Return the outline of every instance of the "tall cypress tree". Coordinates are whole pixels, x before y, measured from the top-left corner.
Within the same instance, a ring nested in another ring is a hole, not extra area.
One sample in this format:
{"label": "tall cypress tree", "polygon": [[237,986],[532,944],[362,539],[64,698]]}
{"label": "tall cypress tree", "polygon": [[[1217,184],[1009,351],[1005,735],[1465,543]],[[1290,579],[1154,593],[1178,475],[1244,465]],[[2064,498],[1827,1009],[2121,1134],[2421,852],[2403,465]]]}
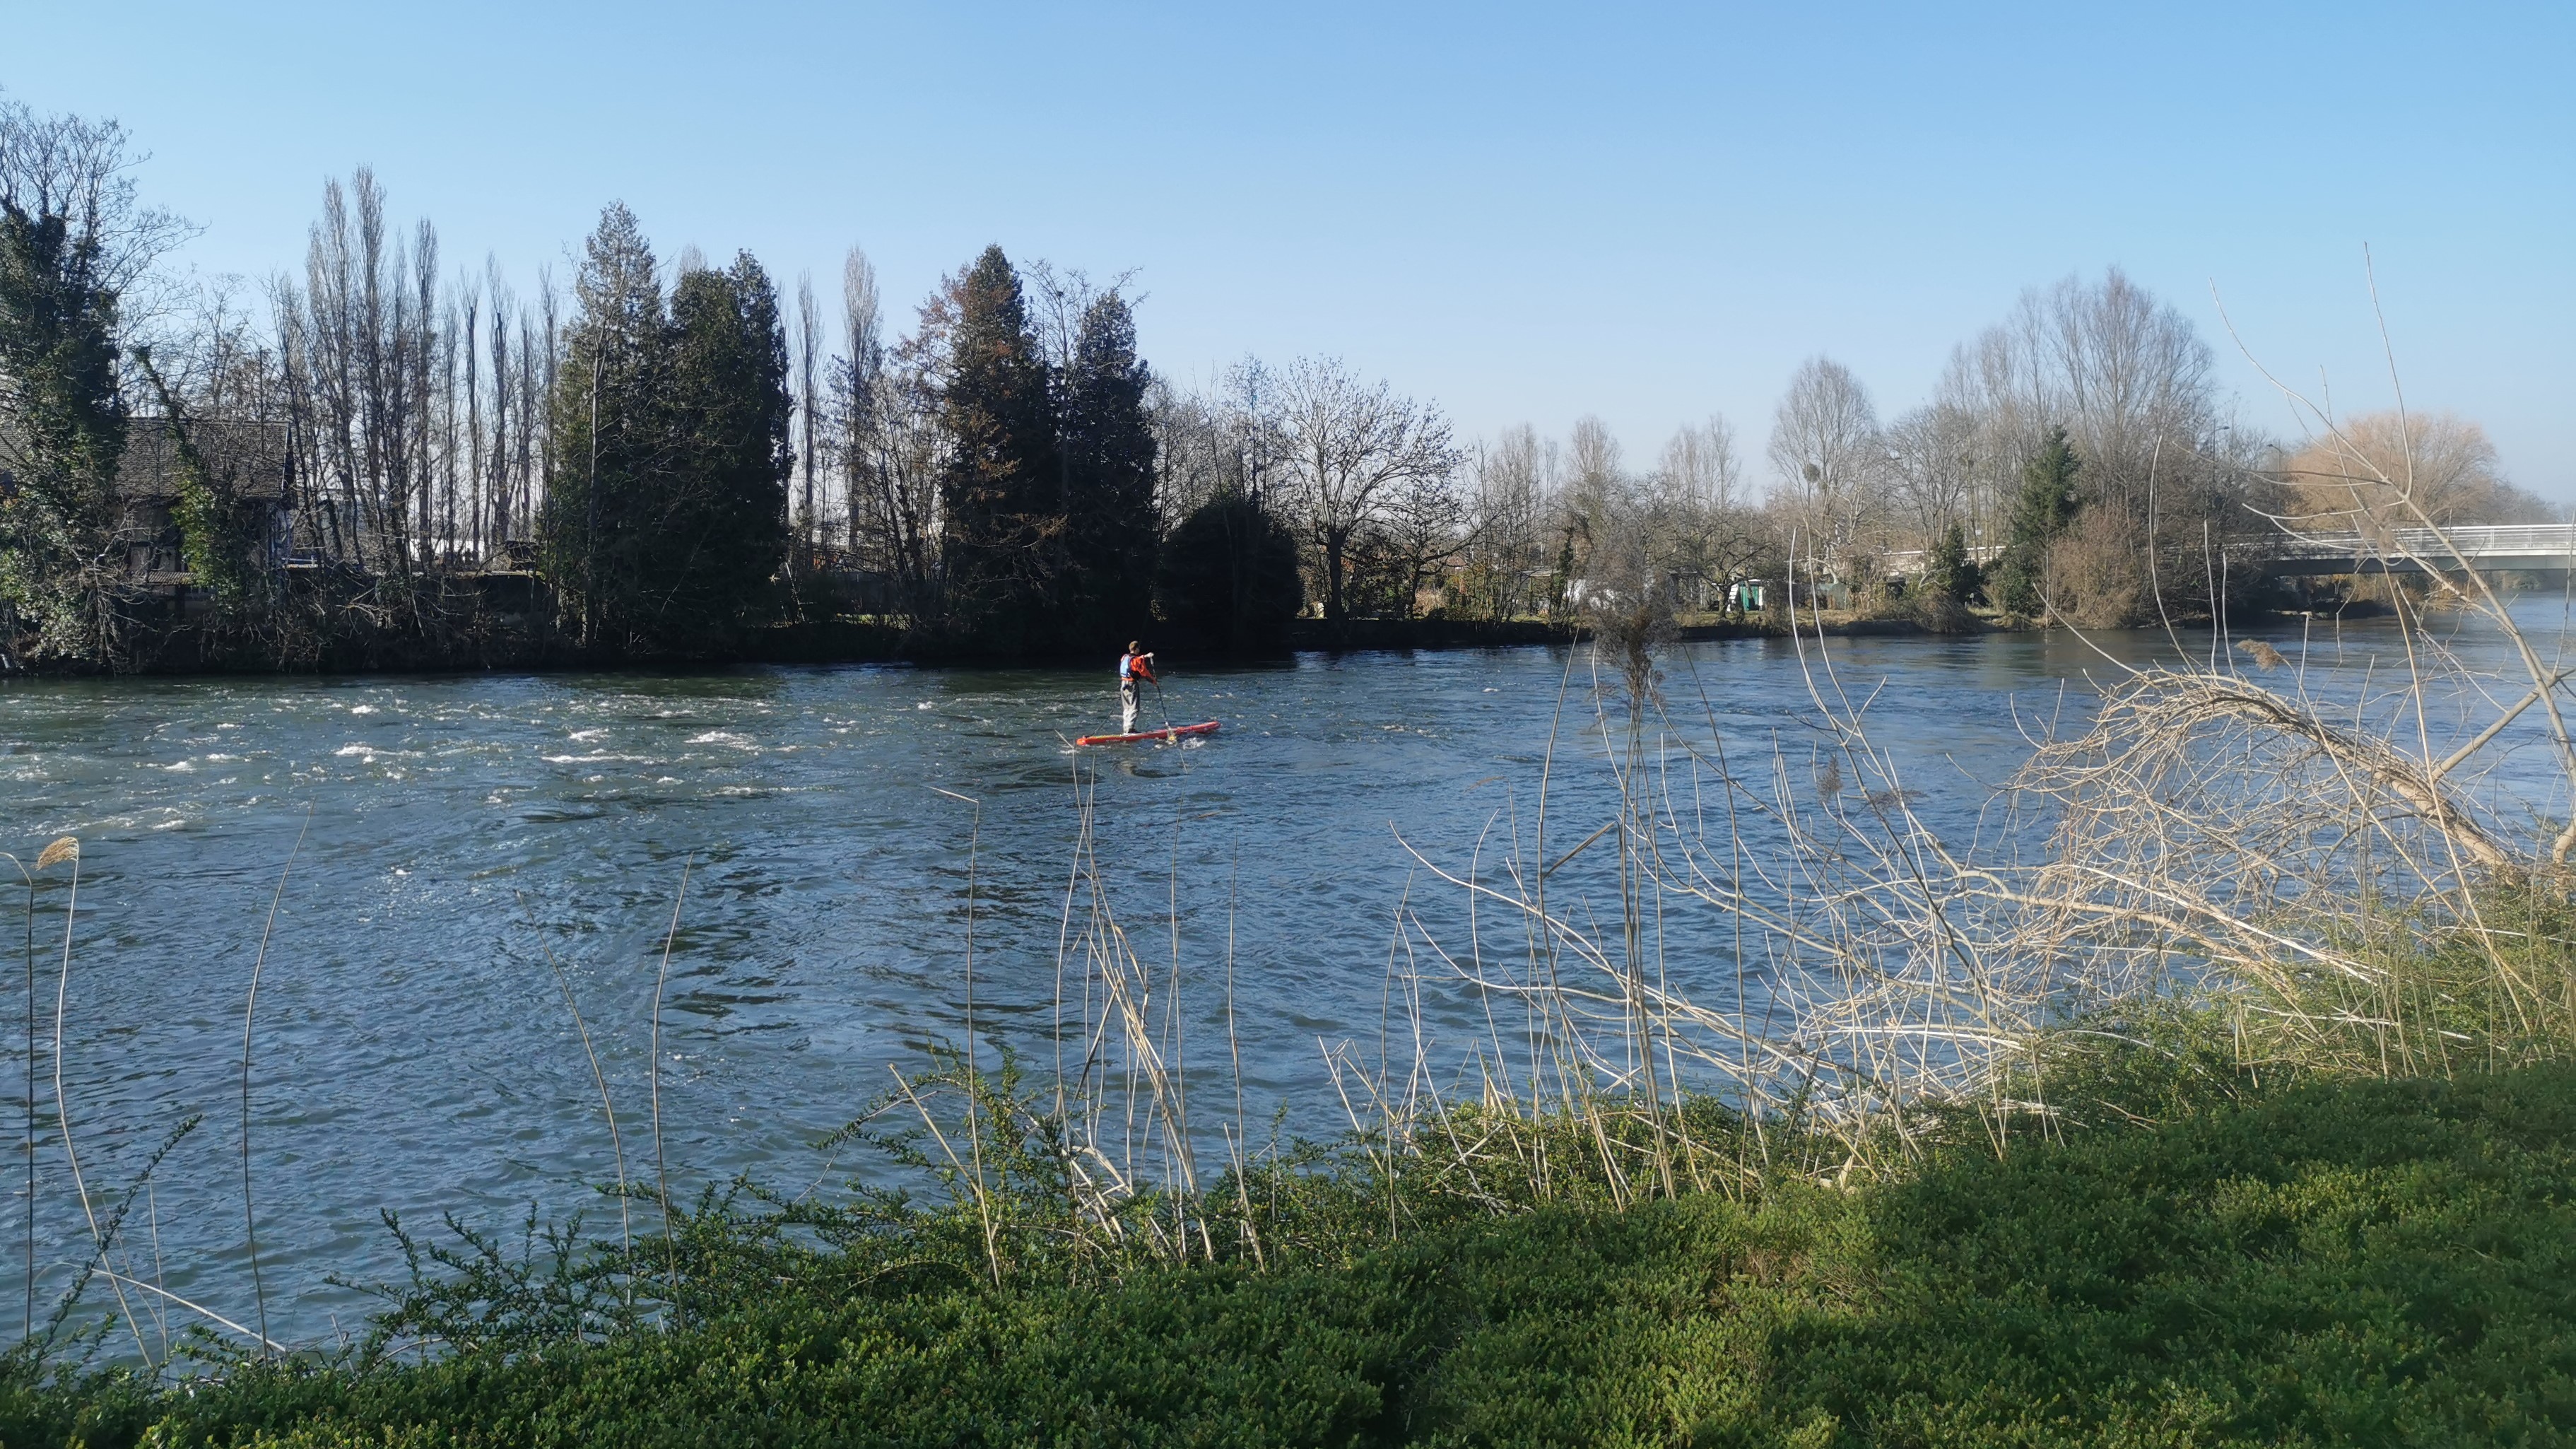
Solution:
{"label": "tall cypress tree", "polygon": [[1133,312],[1114,290],[1094,302],[1083,315],[1068,374],[1059,383],[1066,520],[1060,644],[1067,652],[1115,650],[1121,641],[1141,632],[1151,619],[1158,523],[1154,502],[1157,445],[1146,415],[1145,398],[1151,375],[1136,354]]}
{"label": "tall cypress tree", "polygon": [[635,216],[621,203],[612,203],[587,241],[576,285],[577,311],[550,407],[551,480],[539,528],[542,565],[563,611],[586,644],[622,643],[645,562],[639,555],[650,520],[650,500],[669,440],[661,412],[667,324],[655,258]]}
{"label": "tall cypress tree", "polygon": [[2046,608],[2043,592],[2049,548],[2071,523],[2080,507],[2076,481],[2082,465],[2062,426],[2052,426],[2039,451],[2024,465],[2020,486],[2009,513],[2007,543],[1995,571],[1994,603],[2013,613],[2034,617]]}
{"label": "tall cypress tree", "polygon": [[667,397],[671,465],[661,497],[649,598],[656,633],[671,638],[709,625],[730,625],[768,603],[768,586],[786,559],[792,411],[785,332],[774,283],[749,253],[741,253],[727,271],[691,271],[676,286],[671,305],[671,356]]}
{"label": "tall cypress tree", "polygon": [[951,450],[941,481],[942,551],[951,617],[964,642],[989,652],[1015,655],[1046,644],[1053,632],[1047,614],[1062,551],[1064,515],[1047,370],[1031,337],[1020,282],[998,245],[987,248],[961,280],[945,401],[945,419]]}
{"label": "tall cypress tree", "polygon": [[553,476],[540,533],[545,565],[564,610],[590,645],[647,651],[685,645],[733,626],[766,602],[768,584],[784,557],[790,416],[785,337],[774,285],[754,260],[742,254],[727,271],[689,270],[665,306],[652,252],[631,212],[612,204],[589,241],[576,293],[580,305],[553,401]]}

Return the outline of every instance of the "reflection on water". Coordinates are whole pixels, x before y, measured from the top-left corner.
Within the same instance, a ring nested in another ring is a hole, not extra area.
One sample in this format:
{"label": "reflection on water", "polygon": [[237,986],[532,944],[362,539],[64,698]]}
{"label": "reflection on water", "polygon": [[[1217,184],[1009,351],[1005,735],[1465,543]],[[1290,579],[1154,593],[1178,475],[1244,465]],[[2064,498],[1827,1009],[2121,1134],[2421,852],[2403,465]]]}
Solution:
{"label": "reflection on water", "polygon": [[[1376,1040],[1394,909],[1405,895],[1436,929],[1458,913],[1412,871],[1402,840],[1446,856],[1527,818],[1562,696],[1559,760],[1597,754],[1585,655],[1529,650],[1305,657],[1293,666],[1176,674],[1167,684],[1173,722],[1221,717],[1226,731],[1202,742],[1077,755],[1065,741],[1115,720],[1110,675],[857,668],[579,676],[65,682],[0,686],[7,847],[24,856],[58,833],[82,837],[80,912],[66,996],[65,1096],[93,1184],[118,1182],[188,1112],[208,1125],[171,1157],[131,1231],[142,1262],[157,1249],[173,1291],[236,1307],[248,1300],[238,1157],[243,997],[273,893],[279,905],[259,995],[252,1156],[272,1320],[299,1338],[354,1325],[355,1299],[320,1284],[325,1271],[378,1276],[395,1267],[376,1212],[568,1210],[614,1170],[596,1091],[554,972],[561,964],[620,1105],[630,1154],[642,1135],[651,996],[668,934],[662,1109],[669,1158],[696,1182],[746,1172],[801,1186],[823,1168],[807,1145],[860,1110],[925,1044],[960,1033],[970,835],[982,806],[975,856],[977,1028],[1046,1053],[1080,772],[1096,792],[1095,846],[1121,916],[1181,962],[1195,1040],[1221,1041],[1229,931],[1250,1112],[1331,1129],[1317,1041]],[[2073,639],[2017,637],[1835,641],[1839,680],[1869,707],[1930,821],[1963,834],[2023,752],[2021,732],[2082,708],[2086,676],[2113,666]],[[1665,670],[1673,717],[1749,759],[1813,749],[1812,672],[1786,644],[1745,640],[1676,650]],[[75,1258],[86,1230],[49,1129],[38,1198],[43,1259]],[[1587,827],[1606,816],[1601,780],[1579,765],[1558,767],[1554,819]],[[1732,979],[1717,925],[1670,957],[1677,986]],[[2309,654],[2350,674],[2396,647],[2386,632],[2348,629]],[[1457,1052],[1478,1032],[1473,1004],[1432,993],[1426,1009]],[[11,1020],[6,1115],[24,1114],[25,1024]],[[55,984],[47,956],[28,1006],[49,1039]],[[0,1253],[0,1306],[19,1300],[23,1266]],[[2138,659],[2172,646],[2142,635],[2104,645]],[[61,883],[46,887],[40,932],[60,931]],[[1560,879],[1569,895],[1600,886],[1584,860]],[[0,1241],[18,1241],[19,1185]]]}

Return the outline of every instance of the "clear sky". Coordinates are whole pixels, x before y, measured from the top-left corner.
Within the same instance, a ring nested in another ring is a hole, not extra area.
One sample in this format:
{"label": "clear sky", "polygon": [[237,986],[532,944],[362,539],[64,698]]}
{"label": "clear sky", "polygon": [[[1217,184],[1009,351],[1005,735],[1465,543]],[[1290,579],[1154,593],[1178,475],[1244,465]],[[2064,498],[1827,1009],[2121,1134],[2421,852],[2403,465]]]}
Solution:
{"label": "clear sky", "polygon": [[1331,354],[1444,405],[1470,437],[1526,420],[1551,433],[1596,412],[1645,463],[1676,424],[1721,410],[1756,458],[1779,390],[1800,358],[1824,351],[1857,370],[1888,417],[1922,399],[1952,345],[2003,314],[2024,287],[2117,264],[2199,322],[2258,422],[2291,425],[2220,323],[2213,288],[2260,361],[2358,411],[2390,397],[2361,259],[2369,244],[2409,401],[2485,421],[2519,483],[2576,502],[2570,338],[2576,311],[2576,5],[1703,5],[843,5],[130,3],[102,10],[19,1],[0,7],[0,88],[38,107],[120,117],[148,151],[147,194],[205,226],[186,263],[256,278],[298,266],[324,178],[373,164],[398,216],[434,219],[451,264],[494,256],[524,293],[542,262],[564,263],[607,200],[625,199],[665,251],[751,249],[787,284],[809,269],[830,308],[847,246],[871,252],[895,317],[987,242],[1101,275],[1134,270],[1145,355],[1169,376],[1200,380],[1242,355]]}

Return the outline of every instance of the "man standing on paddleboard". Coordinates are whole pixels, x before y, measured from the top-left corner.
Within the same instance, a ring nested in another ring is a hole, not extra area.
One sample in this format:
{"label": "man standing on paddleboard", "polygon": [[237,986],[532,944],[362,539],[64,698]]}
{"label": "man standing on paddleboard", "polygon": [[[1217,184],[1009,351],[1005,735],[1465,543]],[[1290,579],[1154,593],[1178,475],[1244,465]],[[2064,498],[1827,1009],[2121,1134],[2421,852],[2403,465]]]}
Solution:
{"label": "man standing on paddleboard", "polygon": [[1142,652],[1140,642],[1131,640],[1118,663],[1119,696],[1122,709],[1121,733],[1133,733],[1139,702],[1138,680],[1155,681],[1152,668],[1153,654]]}

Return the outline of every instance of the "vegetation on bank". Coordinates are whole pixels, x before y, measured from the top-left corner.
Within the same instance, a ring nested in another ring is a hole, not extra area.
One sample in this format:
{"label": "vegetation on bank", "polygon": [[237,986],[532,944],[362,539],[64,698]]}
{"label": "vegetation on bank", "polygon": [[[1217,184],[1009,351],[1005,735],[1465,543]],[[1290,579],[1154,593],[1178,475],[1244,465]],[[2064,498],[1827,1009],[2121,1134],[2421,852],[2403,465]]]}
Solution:
{"label": "vegetation on bank", "polygon": [[[0,1443],[298,1445],[835,1443],[1648,1444],[2542,1443],[2576,1432],[2576,1077],[2563,1065],[2445,1079],[2267,1083],[2208,1069],[2215,1056],[2117,1051],[2068,1092],[2097,1124],[2000,1156],[1964,1130],[1905,1173],[1840,1190],[1797,1171],[1614,1209],[1579,1187],[1504,1216],[1471,1206],[1456,1181],[1396,1185],[1392,1200],[1362,1165],[1263,1180],[1266,1259],[1239,1241],[1210,1262],[1077,1265],[1035,1258],[992,1281],[975,1204],[964,1199],[843,1246],[796,1244],[746,1214],[693,1217],[679,1238],[685,1285],[653,1319],[606,1329],[579,1311],[582,1273],[508,1245],[404,1299],[368,1351],[335,1359],[225,1361],[216,1377],[169,1389],[113,1374],[44,1379],[19,1357],[0,1396]],[[663,1246],[649,1241],[627,1267],[636,1283],[667,1281]],[[387,1339],[448,1334],[446,1354],[418,1363]]]}

